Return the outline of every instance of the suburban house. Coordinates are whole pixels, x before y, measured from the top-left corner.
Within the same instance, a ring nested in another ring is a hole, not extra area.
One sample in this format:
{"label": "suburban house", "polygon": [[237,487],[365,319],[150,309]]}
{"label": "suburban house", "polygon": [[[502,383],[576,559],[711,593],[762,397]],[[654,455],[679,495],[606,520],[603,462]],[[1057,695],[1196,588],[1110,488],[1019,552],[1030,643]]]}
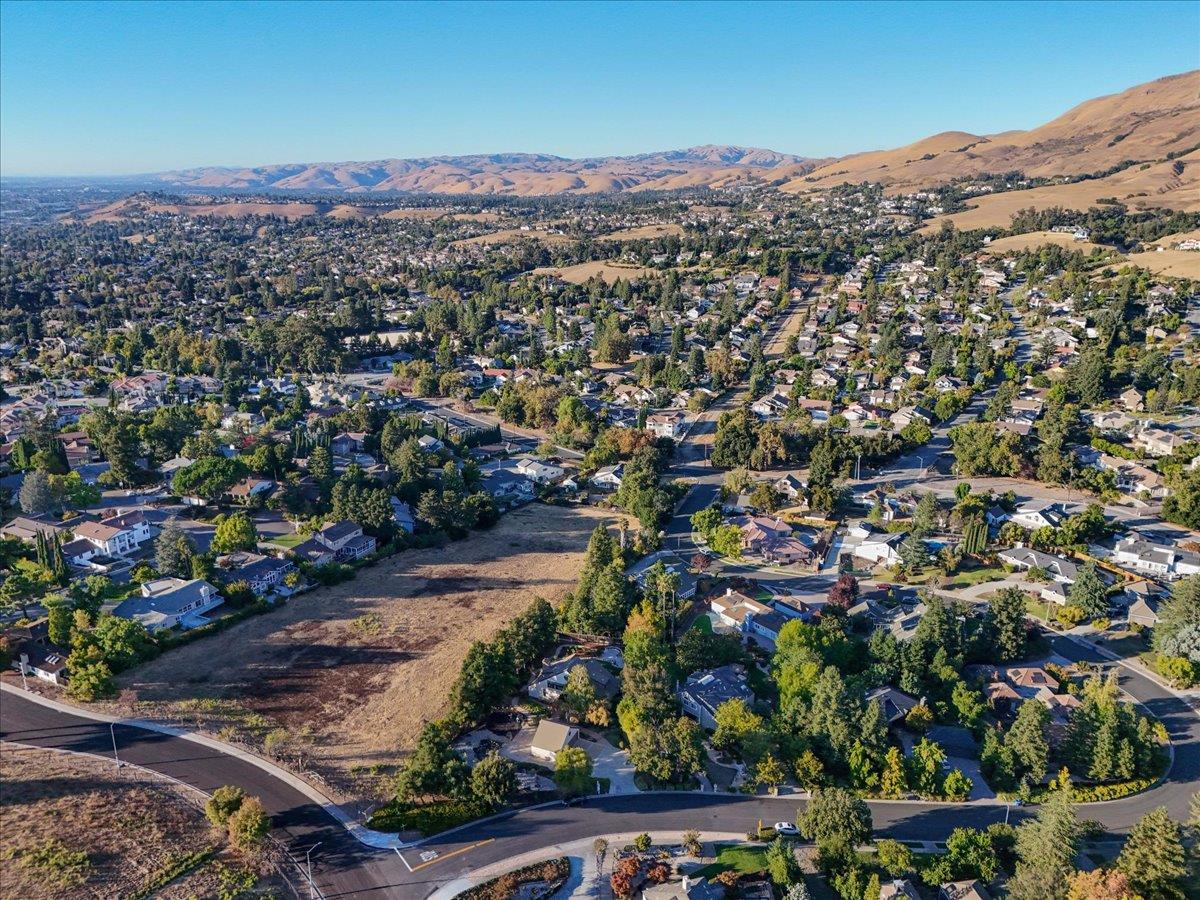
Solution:
{"label": "suburban house", "polygon": [[11,667],[26,676],[32,675],[41,680],[57,685],[62,685],[67,681],[68,671],[66,664],[68,651],[55,646],[49,642],[49,620],[44,618],[26,625],[10,628],[3,634],[9,646],[13,648]]}
{"label": "suburban house", "polygon": [[1155,596],[1138,597],[1130,603],[1127,609],[1127,624],[1143,627],[1153,627],[1159,622],[1159,601]]}
{"label": "suburban house", "polygon": [[141,514],[137,512],[109,517],[98,522],[83,522],[73,527],[75,538],[88,541],[103,555],[111,557],[123,557],[136,552],[140,545],[150,537],[150,529]]}
{"label": "suburban house", "polygon": [[653,413],[647,416],[646,423],[647,429],[660,438],[676,439],[685,432],[686,418],[685,413],[678,411],[666,411]]}
{"label": "suburban house", "polygon": [[1013,547],[999,552],[998,557],[1003,564],[1022,571],[1037,569],[1044,571],[1052,582],[1041,587],[1039,593],[1043,600],[1065,606],[1067,589],[1078,579],[1078,566],[1072,561],[1027,547]]}
{"label": "suburban house", "polygon": [[597,696],[610,699],[615,696],[619,689],[618,679],[601,660],[592,657],[582,658],[572,654],[563,659],[544,665],[528,686],[527,693],[535,699],[547,702],[554,702],[558,700],[567,682],[570,672],[580,666],[585,670]]}
{"label": "suburban house", "polygon": [[287,574],[295,570],[293,563],[289,561],[247,552],[240,552],[219,558],[217,562],[224,580],[229,583],[244,581],[256,595],[262,596],[281,587]]}
{"label": "suburban house", "polygon": [[624,463],[601,467],[589,479],[592,484],[601,488],[613,490],[619,489],[622,483],[624,472]]}
{"label": "suburban house", "polygon": [[1131,535],[1116,543],[1111,560],[1119,565],[1134,571],[1170,580],[1200,573],[1200,553],[1182,550],[1169,545],[1153,543],[1135,535]]}
{"label": "suburban house", "polygon": [[364,534],[361,526],[349,520],[343,520],[338,522],[327,524],[313,534],[313,539],[333,552],[338,561],[347,561],[361,559],[375,551],[377,542],[374,537]]}
{"label": "suburban house", "polygon": [[688,677],[677,691],[683,711],[697,720],[702,727],[712,730],[716,729],[715,712],[722,703],[732,699],[741,699],[750,704],[753,699],[744,668],[740,665],[731,664],[717,668],[697,671]]}
{"label": "suburban house", "polygon": [[921,894],[911,882],[905,879],[897,879],[882,885],[880,889],[879,900],[921,900]]}
{"label": "suburban house", "polygon": [[393,521],[397,528],[410,534],[415,531],[416,518],[409,504],[393,496],[389,500],[392,510],[392,514]]}
{"label": "suburban house", "polygon": [[1185,438],[1181,435],[1159,428],[1145,428],[1133,437],[1133,444],[1152,456],[1159,457],[1169,456],[1186,443]]}
{"label": "suburban house", "polygon": [[888,724],[892,725],[904,720],[912,709],[919,704],[918,700],[892,687],[884,685],[868,692],[864,699],[867,704],[874,702],[879,703]]}
{"label": "suburban house", "polygon": [[248,477],[228,488],[227,495],[230,502],[243,505],[248,504],[256,499],[265,498],[274,491],[276,484],[273,480]]}
{"label": "suburban house", "polygon": [[173,577],[163,577],[144,582],[141,586],[141,596],[128,598],[114,608],[112,615],[141,622],[149,631],[178,627],[184,630],[206,624],[205,614],[223,603],[223,599],[212,584],[202,579],[185,580]]}
{"label": "suburban house", "polygon": [[530,752],[534,757],[552,762],[556,760],[558,752],[570,745],[578,733],[578,729],[563,723],[542,719],[538,725],[530,745]]}
{"label": "suburban house", "polygon": [[1026,529],[1035,530],[1044,527],[1058,527],[1067,518],[1067,514],[1060,504],[1056,502],[1031,502],[1022,505],[1008,516],[1008,520]]}
{"label": "suburban house", "polygon": [[[670,881],[659,884],[646,884],[641,893],[644,900],[722,900],[726,892],[723,886],[710,882],[707,878],[684,875],[678,883]],[[740,896],[746,897],[744,882],[739,887]]]}
{"label": "suburban house", "polygon": [[524,458],[517,465],[517,471],[534,482],[540,484],[549,484],[557,481],[564,476],[565,471],[562,467],[531,458]]}
{"label": "suburban house", "polygon": [[879,533],[873,533],[867,535],[853,550],[853,555],[858,558],[875,564],[892,565],[900,562],[899,547],[907,535],[907,532]]}
{"label": "suburban house", "polygon": [[984,884],[977,879],[944,883],[939,887],[938,900],[991,900],[991,895]]}
{"label": "suburban house", "polygon": [[681,558],[669,551],[658,551],[645,557],[634,564],[626,571],[627,576],[633,578],[638,585],[644,589],[648,572],[659,562],[668,572],[677,575],[680,581],[675,595],[682,600],[687,600],[695,595],[699,581]]}

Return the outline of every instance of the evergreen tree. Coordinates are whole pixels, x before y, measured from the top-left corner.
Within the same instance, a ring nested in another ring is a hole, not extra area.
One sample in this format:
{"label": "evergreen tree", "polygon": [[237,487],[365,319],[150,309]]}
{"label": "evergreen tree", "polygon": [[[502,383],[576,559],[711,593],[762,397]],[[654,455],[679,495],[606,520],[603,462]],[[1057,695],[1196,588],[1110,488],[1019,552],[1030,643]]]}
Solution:
{"label": "evergreen tree", "polygon": [[1039,809],[1036,817],[1023,823],[1017,830],[1016,848],[1017,862],[1016,873],[1008,884],[1008,897],[1012,900],[1065,900],[1077,853],[1081,827],[1072,807],[1069,787],[1064,787],[1052,793]]}
{"label": "evergreen tree", "polygon": [[165,523],[155,542],[155,565],[160,574],[186,579],[192,577],[192,560],[195,555],[195,546],[189,535],[180,527],[177,519],[171,518]]}
{"label": "evergreen tree", "polygon": [[1170,818],[1165,808],[1160,807],[1146,814],[1133,826],[1115,866],[1128,877],[1130,885],[1149,900],[1172,900],[1183,895],[1182,880],[1188,874],[1181,826]]}

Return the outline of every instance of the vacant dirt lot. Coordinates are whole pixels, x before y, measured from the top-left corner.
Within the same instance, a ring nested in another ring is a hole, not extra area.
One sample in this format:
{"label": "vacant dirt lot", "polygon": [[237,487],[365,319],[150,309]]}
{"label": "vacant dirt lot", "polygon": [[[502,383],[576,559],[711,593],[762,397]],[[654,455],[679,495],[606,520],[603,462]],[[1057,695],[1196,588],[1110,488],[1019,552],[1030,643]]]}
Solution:
{"label": "vacant dirt lot", "polygon": [[121,677],[126,704],[135,698],[137,712],[204,720],[214,730],[226,725],[260,739],[271,729],[285,729],[291,740],[299,737],[312,766],[349,794],[366,789],[356,781],[359,767],[391,767],[414,741],[422,726],[443,713],[461,662],[472,641],[489,638],[538,595],[555,602],[573,588],[591,530],[602,520],[616,524],[616,515],[588,508],[566,508],[533,504],[504,516],[495,528],[441,548],[408,551],[360,571],[354,580],[297,597],[280,610],[249,620],[216,637],[182,647]]}
{"label": "vacant dirt lot", "polygon": [[667,236],[678,236],[683,234],[683,227],[676,223],[660,223],[627,228],[618,230],[602,236],[603,240],[627,240],[650,239]]}
{"label": "vacant dirt lot", "polygon": [[213,849],[213,856],[154,895],[162,899],[219,895],[222,868],[230,873],[244,869],[246,864],[237,854],[225,848],[225,836],[211,832],[202,812],[167,786],[142,780],[127,770],[118,777],[110,763],[6,745],[0,757],[0,859],[0,897],[56,900],[63,897],[128,897],[186,853]]}
{"label": "vacant dirt lot", "polygon": [[533,270],[533,275],[552,275],[571,283],[581,284],[598,275],[606,282],[613,283],[620,279],[636,279],[656,274],[657,270],[623,263],[600,261],[591,261],[561,268],[549,267],[540,267]]}

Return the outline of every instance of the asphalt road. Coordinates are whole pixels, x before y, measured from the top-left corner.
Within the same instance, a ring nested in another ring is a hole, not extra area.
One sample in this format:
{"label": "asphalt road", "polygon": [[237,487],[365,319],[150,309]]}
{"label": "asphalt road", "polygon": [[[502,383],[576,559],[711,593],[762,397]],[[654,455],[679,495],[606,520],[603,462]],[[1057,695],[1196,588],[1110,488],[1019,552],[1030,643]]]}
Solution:
{"label": "asphalt road", "polygon": [[[235,784],[261,799],[275,826],[275,833],[295,858],[303,862],[307,849],[321,843],[313,857],[313,880],[325,897],[389,896],[379,890],[390,878],[375,865],[383,856],[377,851],[363,846],[326,812],[293,787],[250,763],[187,740],[131,726],[116,725],[114,729],[120,760],[162,773],[208,793],[225,784]],[[108,724],[61,712],[5,691],[0,697],[0,741],[60,749],[113,758],[113,741]],[[294,870],[288,874],[299,887],[302,880]]]}

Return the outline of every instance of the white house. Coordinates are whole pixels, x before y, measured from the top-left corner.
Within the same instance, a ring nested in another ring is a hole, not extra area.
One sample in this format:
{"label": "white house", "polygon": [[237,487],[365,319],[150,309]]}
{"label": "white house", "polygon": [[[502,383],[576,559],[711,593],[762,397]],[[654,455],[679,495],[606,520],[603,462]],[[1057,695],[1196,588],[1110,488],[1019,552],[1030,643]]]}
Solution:
{"label": "white house", "polygon": [[900,562],[899,546],[907,535],[904,531],[894,533],[871,533],[854,549],[853,553],[855,557],[877,564],[892,565]]}
{"label": "white house", "polygon": [[658,437],[676,439],[685,432],[686,418],[685,413],[678,411],[664,411],[650,414],[646,420],[646,427]]}
{"label": "white house", "polygon": [[222,604],[223,600],[213,585],[202,579],[187,580],[171,577],[164,577],[145,582],[141,585],[141,596],[128,598],[114,608],[113,615],[138,621],[151,631],[175,627],[185,629],[205,624],[204,614]]}
{"label": "white house", "polygon": [[518,472],[536,483],[543,484],[556,482],[563,477],[565,471],[562,467],[543,462],[532,458],[524,458],[516,466]]}
{"label": "white house", "polygon": [[591,476],[590,481],[595,486],[607,489],[619,489],[622,483],[624,472],[624,463],[620,463],[613,465],[601,467]]}
{"label": "white house", "polygon": [[1170,580],[1200,573],[1200,553],[1182,550],[1169,545],[1153,543],[1135,535],[1131,535],[1116,543],[1112,558],[1115,563],[1138,572]]}
{"label": "white house", "polygon": [[1058,527],[1067,518],[1067,514],[1060,504],[1053,502],[1038,501],[1026,503],[1017,508],[1013,513],[1008,516],[1009,520],[1029,530],[1034,530],[1044,527]]}

